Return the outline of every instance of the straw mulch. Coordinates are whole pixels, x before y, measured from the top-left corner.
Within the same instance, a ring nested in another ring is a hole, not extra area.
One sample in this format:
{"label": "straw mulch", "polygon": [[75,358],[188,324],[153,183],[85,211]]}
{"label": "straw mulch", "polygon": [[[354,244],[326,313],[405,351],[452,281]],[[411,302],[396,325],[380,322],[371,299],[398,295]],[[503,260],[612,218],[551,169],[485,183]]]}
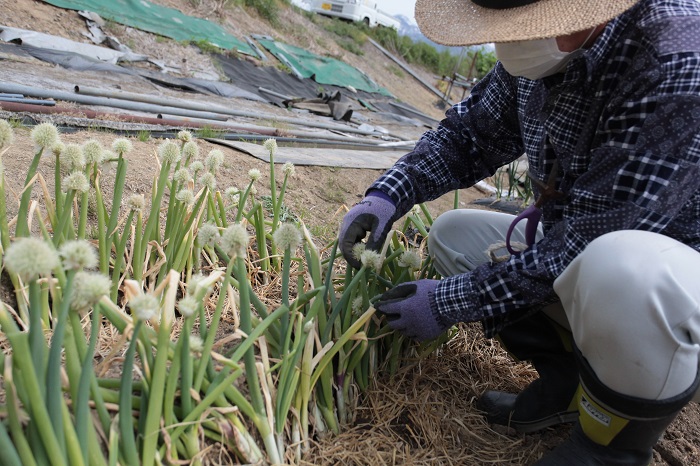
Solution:
{"label": "straw mulch", "polygon": [[542,435],[519,435],[508,429],[487,425],[481,412],[474,407],[475,400],[485,389],[497,389],[517,392],[535,378],[536,372],[527,364],[515,363],[496,341],[483,339],[479,325],[463,325],[457,336],[438,352],[425,359],[408,363],[391,379],[377,381],[362,398],[356,410],[354,425],[346,428],[340,435],[317,439],[303,465],[473,465],[496,464],[530,464],[566,436],[568,428],[551,429]]}

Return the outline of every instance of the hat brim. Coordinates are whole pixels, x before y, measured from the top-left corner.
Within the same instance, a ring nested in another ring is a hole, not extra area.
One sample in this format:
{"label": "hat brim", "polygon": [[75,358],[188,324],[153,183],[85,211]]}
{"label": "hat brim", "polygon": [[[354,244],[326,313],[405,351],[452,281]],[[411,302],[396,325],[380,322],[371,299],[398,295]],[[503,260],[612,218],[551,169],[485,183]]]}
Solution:
{"label": "hat brim", "polygon": [[415,18],[422,33],[434,42],[449,46],[462,46],[501,42],[509,42],[540,39],[566,35],[602,24],[616,17],[636,4],[640,0],[542,0],[520,7],[504,9],[493,9],[481,7],[469,0],[417,0],[415,8]]}

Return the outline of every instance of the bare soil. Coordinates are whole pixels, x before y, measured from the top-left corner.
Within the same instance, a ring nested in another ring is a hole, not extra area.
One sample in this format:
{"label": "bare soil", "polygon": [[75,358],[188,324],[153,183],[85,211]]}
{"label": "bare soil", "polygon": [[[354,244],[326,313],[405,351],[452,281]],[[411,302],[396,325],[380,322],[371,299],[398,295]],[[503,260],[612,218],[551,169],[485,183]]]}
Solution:
{"label": "bare soil", "polygon": [[[417,464],[433,465],[530,464],[567,436],[568,427],[553,428],[539,434],[521,435],[485,423],[473,402],[485,389],[521,390],[535,375],[527,364],[514,363],[495,342],[482,339],[477,325],[465,325],[452,342],[431,357],[409,364],[393,380],[378,380],[367,393],[358,396],[354,422],[338,437],[319,435],[313,448],[304,459],[304,464]],[[276,29],[253,12],[242,7],[218,8],[224,2],[209,0],[194,2],[179,0],[160,0],[156,2],[178,8],[185,13],[217,21],[235,35],[266,34],[317,53],[331,55],[361,69],[401,99],[439,120],[444,112],[435,106],[437,97],[409,76],[396,71],[396,65],[367,42],[360,57],[339,47],[332,36],[298,12],[284,10],[284,19]],[[298,167],[288,189],[286,205],[300,217],[321,241],[332,241],[345,210],[361,198],[367,186],[380,175],[381,171],[320,167]],[[66,71],[29,59],[0,59],[0,80],[67,90],[79,83],[183,97],[133,77]],[[31,0],[0,0],[0,24],[39,31],[84,42],[85,24],[76,12],[59,9],[42,2]],[[164,61],[168,66],[183,67],[183,76],[218,74],[208,55],[193,47],[109,22],[107,31],[134,50]],[[686,407],[655,448],[653,464],[675,466],[700,464],[700,407],[695,402]],[[9,218],[16,214],[17,199],[33,150],[28,128],[17,128],[16,141],[2,158],[7,184],[15,199],[8,199]],[[135,148],[128,160],[127,193],[148,193],[156,169],[155,150],[160,141],[154,138],[144,142],[131,138]],[[225,152],[226,161],[217,181],[221,189],[247,184],[249,168],[257,168],[267,177],[268,164],[235,150],[200,141],[200,150],[204,154],[215,148]],[[109,147],[116,134],[104,131],[84,130],[61,135],[64,142],[81,142],[93,137]],[[288,114],[285,109],[243,100],[217,98],[217,102],[266,113]],[[453,207],[452,194],[428,204],[435,216]],[[471,201],[485,196],[472,188],[461,192],[461,207],[472,206]],[[425,128],[398,126],[388,129],[416,139]],[[47,178],[53,168],[50,156],[41,160],[40,171]],[[260,195],[269,194],[269,178],[258,183]],[[207,101],[208,96],[186,95],[187,99]],[[426,81],[433,79],[429,72],[417,70]],[[105,167],[104,179],[108,182],[113,168]]]}

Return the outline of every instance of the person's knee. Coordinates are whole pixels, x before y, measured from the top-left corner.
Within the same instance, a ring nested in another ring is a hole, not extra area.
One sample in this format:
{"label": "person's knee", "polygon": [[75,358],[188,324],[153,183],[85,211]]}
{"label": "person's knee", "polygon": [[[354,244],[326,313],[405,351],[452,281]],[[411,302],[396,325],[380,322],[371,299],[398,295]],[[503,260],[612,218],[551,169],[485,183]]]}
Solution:
{"label": "person's knee", "polygon": [[468,228],[470,215],[468,210],[451,210],[443,213],[436,218],[430,228],[430,238],[433,238],[446,236],[451,236],[465,231],[465,228]]}
{"label": "person's knee", "polygon": [[574,259],[561,276],[555,281],[554,288],[559,296],[569,296],[583,286],[588,290],[586,294],[605,303],[614,303],[618,300],[627,301],[635,294],[648,294],[654,286],[663,286],[668,280],[670,269],[680,270],[685,268],[688,260],[698,261],[700,257],[694,250],[668,237],[650,232],[631,230],[624,230],[606,234],[592,241],[580,255]]}
{"label": "person's knee", "polygon": [[615,390],[630,395],[655,399],[684,390],[694,376],[693,372],[698,362],[697,344],[700,340],[700,297],[691,272],[700,266],[700,255],[692,249],[670,238],[654,233],[635,231],[620,231],[605,235],[592,242],[567,268],[555,282],[554,287],[564,306],[577,345],[599,377]]}
{"label": "person's knee", "polygon": [[464,239],[465,232],[468,231],[472,216],[468,210],[453,210],[445,212],[437,217],[431,226],[428,241],[428,247],[429,253],[433,259],[440,256],[444,251],[457,249],[455,242],[461,243]]}

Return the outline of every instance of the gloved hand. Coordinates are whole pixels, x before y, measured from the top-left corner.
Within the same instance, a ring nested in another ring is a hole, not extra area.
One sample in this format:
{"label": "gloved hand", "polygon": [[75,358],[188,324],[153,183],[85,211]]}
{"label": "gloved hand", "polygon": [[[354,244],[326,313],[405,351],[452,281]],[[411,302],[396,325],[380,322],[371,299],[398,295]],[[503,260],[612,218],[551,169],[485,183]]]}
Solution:
{"label": "gloved hand", "polygon": [[363,200],[350,209],[343,219],[339,235],[339,243],[340,249],[347,262],[353,267],[359,269],[362,264],[352,256],[352,251],[354,245],[364,239],[367,233],[371,233],[366,244],[367,248],[377,251],[383,246],[389,231],[395,219],[396,207],[387,195],[378,191],[371,191]]}
{"label": "gloved hand", "polygon": [[425,279],[401,284],[383,294],[375,305],[376,309],[387,316],[389,326],[408,337],[421,341],[434,339],[446,330],[437,321],[435,307],[434,292],[440,280],[431,280]]}

